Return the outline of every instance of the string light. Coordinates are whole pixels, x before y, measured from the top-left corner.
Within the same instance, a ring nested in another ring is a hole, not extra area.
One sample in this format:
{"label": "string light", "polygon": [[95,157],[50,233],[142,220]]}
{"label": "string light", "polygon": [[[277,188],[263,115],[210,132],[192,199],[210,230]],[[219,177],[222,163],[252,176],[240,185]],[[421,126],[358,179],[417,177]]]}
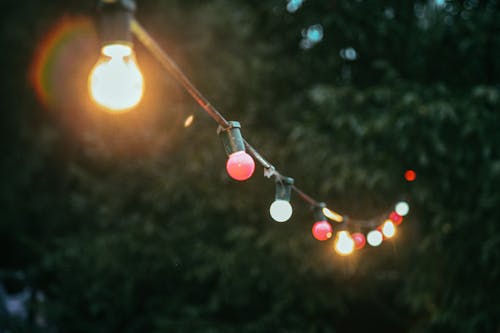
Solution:
{"label": "string light", "polygon": [[[91,72],[89,79],[89,90],[95,102],[111,110],[120,111],[129,110],[140,102],[143,94],[144,81],[136,63],[131,40],[131,32],[135,35],[169,73],[178,81],[203,109],[209,115],[219,124],[217,131],[222,140],[228,157],[226,169],[231,178],[241,181],[246,180],[253,175],[255,168],[254,158],[262,165],[266,177],[276,176],[276,193],[275,200],[270,207],[271,217],[278,222],[284,222],[290,219],[293,211],[290,201],[292,189],[302,199],[313,207],[315,219],[312,229],[312,234],[317,240],[324,241],[332,237],[333,228],[326,218],[338,223],[346,222],[346,218],[311,197],[295,186],[292,178],[284,176],[241,136],[241,123],[234,121],[227,121],[196,88],[173,61],[132,16],[136,6],[133,0],[100,0],[100,6],[103,19],[102,29],[103,45],[102,53],[104,57]],[[395,226],[400,224],[409,211],[409,204],[403,201],[397,204],[379,230],[372,230],[365,236],[358,232],[351,235],[346,229],[338,231],[334,241],[335,251],[341,255],[348,255],[355,249],[362,249],[367,242],[372,246],[379,246],[383,241],[384,237],[389,238],[394,236],[396,232]],[[373,226],[373,220],[349,220],[349,225],[355,225],[363,228]],[[417,178],[414,170],[407,170],[404,176],[407,181],[413,181]],[[189,127],[194,119],[192,115],[185,120],[184,126]],[[316,42],[321,39],[319,34],[313,36]]]}
{"label": "string light", "polygon": [[331,224],[326,221],[326,218],[323,213],[323,209],[326,205],[323,203],[319,203],[318,207],[315,208],[314,214],[316,222],[313,224],[312,231],[313,236],[318,240],[323,241],[327,240],[333,236],[333,230]]}
{"label": "string light", "polygon": [[354,241],[355,247],[356,250],[362,249],[365,245],[366,244],[366,240],[365,236],[361,233],[357,232],[359,233],[353,233],[351,236]]}
{"label": "string light", "polygon": [[334,244],[335,251],[340,255],[345,256],[349,255],[354,251],[355,247],[355,242],[348,231],[344,230],[337,232],[336,238]]}
{"label": "string light", "polygon": [[102,1],[100,4],[101,13],[103,17],[101,28],[102,45],[101,56],[89,75],[88,86],[92,99],[99,105],[105,109],[112,112],[122,112],[130,110],[138,104],[143,97],[144,83],[143,77],[137,65],[133,51],[129,26],[132,18],[132,14],[135,9],[135,4],[131,1]]}
{"label": "string light", "polygon": [[340,223],[344,221],[344,217],[339,214],[326,207],[324,207],[323,210],[324,215],[331,220]]}
{"label": "string light", "polygon": [[383,236],[381,232],[377,230],[371,230],[367,235],[367,241],[370,246],[375,247],[379,246],[382,244],[383,240]]}
{"label": "string light", "polygon": [[403,220],[403,217],[396,212],[394,211],[390,213],[389,218],[391,220],[397,225],[401,224]]}
{"label": "string light", "polygon": [[410,169],[411,170],[407,170],[404,175],[405,179],[409,182],[412,182],[416,180],[416,176],[417,176],[415,171]]}
{"label": "string light", "polygon": [[395,207],[395,212],[399,215],[403,217],[407,215],[409,211],[409,206],[407,202],[401,201],[402,202],[398,202]]}
{"label": "string light", "polygon": [[279,177],[276,177],[276,190],[275,201],[271,204],[270,209],[270,214],[273,219],[277,222],[284,222],[289,220],[293,213],[293,209],[290,203],[291,191],[291,187],[294,181],[292,178],[288,177],[283,178]]}
{"label": "string light", "polygon": [[252,175],[255,169],[255,163],[253,159],[245,150],[245,145],[240,130],[241,126],[239,122],[234,121],[230,121],[228,127],[224,128],[220,125],[217,132],[221,136],[228,158],[226,165],[226,169],[229,175],[235,180],[242,181],[249,179]]}
{"label": "string light", "polygon": [[382,233],[385,238],[392,238],[396,233],[396,228],[393,221],[389,219],[383,223],[383,224],[381,228]]}

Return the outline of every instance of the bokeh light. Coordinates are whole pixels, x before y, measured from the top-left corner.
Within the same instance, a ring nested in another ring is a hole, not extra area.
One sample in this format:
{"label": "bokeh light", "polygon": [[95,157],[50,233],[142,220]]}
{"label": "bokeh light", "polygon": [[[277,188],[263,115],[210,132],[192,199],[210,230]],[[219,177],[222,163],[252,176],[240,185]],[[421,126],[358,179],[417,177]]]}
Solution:
{"label": "bokeh light", "polygon": [[336,252],[340,255],[344,256],[349,255],[353,252],[355,247],[355,243],[348,231],[343,230],[338,232],[335,240],[334,247]]}
{"label": "bokeh light", "polygon": [[381,230],[385,238],[391,238],[395,236],[396,232],[396,228],[393,221],[392,221],[388,219],[383,224],[381,228]]}
{"label": "bokeh light", "polygon": [[409,212],[409,210],[410,208],[408,203],[404,201],[400,201],[402,202],[398,202],[395,206],[395,211],[398,215],[402,216],[406,216]]}
{"label": "bokeh light", "polygon": [[366,240],[365,236],[361,233],[353,233],[351,236],[354,241],[355,245],[355,248],[359,250],[360,249],[361,249],[365,246],[366,242]]}
{"label": "bokeh light", "polygon": [[380,231],[376,230],[371,230],[367,235],[367,241],[370,246],[375,247],[379,246],[382,244],[383,240],[383,235]]}
{"label": "bokeh light", "polygon": [[332,237],[332,234],[333,230],[331,224],[324,220],[323,221],[319,221],[315,222],[312,228],[312,233],[314,237],[318,240],[323,241],[327,240]]}
{"label": "bokeh light", "polygon": [[405,179],[409,182],[412,182],[416,180],[416,176],[417,176],[415,171],[410,169],[404,173],[404,175]]}

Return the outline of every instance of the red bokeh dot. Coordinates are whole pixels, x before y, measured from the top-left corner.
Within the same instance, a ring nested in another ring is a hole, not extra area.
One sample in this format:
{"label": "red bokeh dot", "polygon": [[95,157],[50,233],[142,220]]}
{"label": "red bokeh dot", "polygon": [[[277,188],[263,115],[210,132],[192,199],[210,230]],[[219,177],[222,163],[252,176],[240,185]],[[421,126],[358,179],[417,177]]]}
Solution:
{"label": "red bokeh dot", "polygon": [[390,213],[389,218],[391,220],[397,225],[401,224],[403,220],[403,217],[398,214],[394,211]]}
{"label": "red bokeh dot", "polygon": [[410,182],[414,181],[416,178],[416,172],[413,170],[407,170],[404,175],[405,179]]}

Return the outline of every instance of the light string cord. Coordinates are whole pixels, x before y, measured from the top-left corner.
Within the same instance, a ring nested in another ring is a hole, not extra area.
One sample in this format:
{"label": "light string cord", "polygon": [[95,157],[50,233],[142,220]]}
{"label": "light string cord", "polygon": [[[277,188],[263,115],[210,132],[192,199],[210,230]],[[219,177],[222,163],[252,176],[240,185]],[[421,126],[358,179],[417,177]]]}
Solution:
{"label": "light string cord", "polygon": [[[223,129],[227,129],[231,126],[229,122],[208,100],[185,75],[182,71],[169,55],[165,52],[153,38],[142,26],[136,19],[132,19],[130,27],[132,32],[136,37],[171,75],[180,83],[209,116],[215,120]],[[272,163],[265,158],[252,146],[244,139],[245,149],[261,164],[264,169],[264,175],[268,178],[274,176],[278,181],[282,181],[286,177],[279,172]],[[344,223],[347,227],[347,220],[349,225],[358,225],[364,227],[371,227],[375,225],[378,218],[367,220],[353,220],[339,214],[334,211],[327,208],[333,217],[328,217],[339,223]],[[316,200],[295,185],[291,185],[291,189],[298,194],[299,197],[306,202],[313,208],[324,207],[324,203]]]}

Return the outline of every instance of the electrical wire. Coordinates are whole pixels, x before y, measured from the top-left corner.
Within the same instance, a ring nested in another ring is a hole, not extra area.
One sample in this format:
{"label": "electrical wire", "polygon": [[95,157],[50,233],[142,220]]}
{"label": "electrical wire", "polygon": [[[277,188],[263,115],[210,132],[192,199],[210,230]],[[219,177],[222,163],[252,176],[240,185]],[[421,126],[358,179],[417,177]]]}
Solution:
{"label": "electrical wire", "polygon": [[[209,116],[212,118],[224,129],[230,128],[230,122],[212,105],[186,76],[173,60],[160,46],[146,30],[142,26],[137,20],[132,19],[131,24],[131,31],[136,37],[151,53],[159,62],[187,91]],[[325,204],[313,198],[295,185],[291,185],[291,189],[298,194],[299,197],[306,202],[313,208],[322,208],[327,217],[339,223],[344,223],[361,227],[370,228],[377,225],[380,220],[378,217],[370,220],[354,220],[340,214],[329,208],[325,207]],[[264,169],[265,175],[269,178],[273,176],[279,180],[286,178],[275,168],[276,167],[260,154],[248,141],[244,140],[245,148],[261,165]]]}

